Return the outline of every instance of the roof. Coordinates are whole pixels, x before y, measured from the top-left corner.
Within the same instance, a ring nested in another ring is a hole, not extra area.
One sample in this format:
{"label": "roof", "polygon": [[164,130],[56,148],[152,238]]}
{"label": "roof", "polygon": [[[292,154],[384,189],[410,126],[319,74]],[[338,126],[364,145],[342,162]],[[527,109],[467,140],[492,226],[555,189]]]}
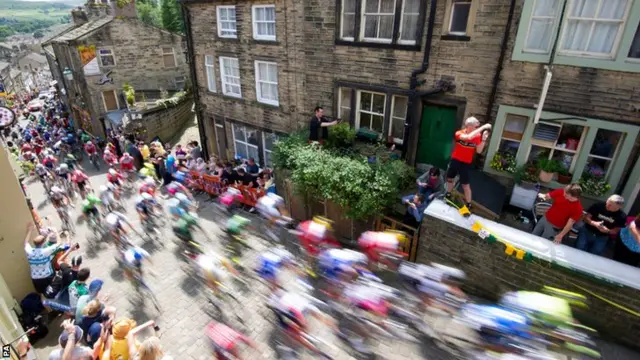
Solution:
{"label": "roof", "polygon": [[10,66],[10,64],[5,62],[0,61],[0,70],[6,69],[5,68]]}
{"label": "roof", "polygon": [[87,35],[96,30],[97,30],[113,21],[114,17],[109,16],[90,21],[60,36],[51,41],[58,42],[63,42],[72,41],[83,37]]}
{"label": "roof", "polygon": [[21,76],[21,71],[16,69],[11,69],[10,72],[10,77],[13,78],[18,77],[16,76]]}
{"label": "roof", "polygon": [[42,64],[46,64],[48,62],[47,61],[46,57],[40,54],[33,52],[32,52],[23,57],[23,58],[27,58],[38,63]]}
{"label": "roof", "polygon": [[4,42],[0,42],[0,47],[2,47],[13,51],[13,47],[10,45]]}
{"label": "roof", "polygon": [[62,27],[61,29],[50,36],[45,38],[41,41],[41,45],[44,46],[48,44],[53,40],[58,37],[76,28],[76,24],[70,23]]}
{"label": "roof", "polygon": [[53,49],[52,45],[45,45],[47,46],[43,46],[43,50],[49,55],[55,59],[55,53]]}

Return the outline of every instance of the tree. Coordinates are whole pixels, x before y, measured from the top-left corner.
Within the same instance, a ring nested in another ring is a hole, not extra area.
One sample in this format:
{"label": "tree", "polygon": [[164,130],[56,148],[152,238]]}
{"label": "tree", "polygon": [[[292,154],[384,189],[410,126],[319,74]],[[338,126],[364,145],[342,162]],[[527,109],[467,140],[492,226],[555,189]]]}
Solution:
{"label": "tree", "polygon": [[136,4],[137,14],[139,19],[144,23],[152,26],[161,27],[160,9],[156,7],[152,2],[146,2],[138,1]]}
{"label": "tree", "polygon": [[182,15],[182,11],[179,4],[178,4],[177,0],[161,0],[161,5],[160,9],[162,26],[167,30],[172,32],[179,33],[184,33],[184,27]]}
{"label": "tree", "polygon": [[33,37],[37,39],[40,39],[44,37],[44,35],[42,31],[41,30],[37,30],[33,33]]}

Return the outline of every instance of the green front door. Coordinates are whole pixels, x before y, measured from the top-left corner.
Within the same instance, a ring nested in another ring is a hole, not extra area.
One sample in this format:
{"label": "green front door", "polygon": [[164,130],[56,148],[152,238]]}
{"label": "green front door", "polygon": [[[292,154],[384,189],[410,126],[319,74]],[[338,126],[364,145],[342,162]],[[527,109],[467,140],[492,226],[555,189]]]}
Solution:
{"label": "green front door", "polygon": [[458,127],[456,119],[457,109],[452,107],[445,107],[426,105],[423,108],[416,159],[416,163],[428,164],[436,166],[442,169],[446,169],[452,149],[454,135]]}

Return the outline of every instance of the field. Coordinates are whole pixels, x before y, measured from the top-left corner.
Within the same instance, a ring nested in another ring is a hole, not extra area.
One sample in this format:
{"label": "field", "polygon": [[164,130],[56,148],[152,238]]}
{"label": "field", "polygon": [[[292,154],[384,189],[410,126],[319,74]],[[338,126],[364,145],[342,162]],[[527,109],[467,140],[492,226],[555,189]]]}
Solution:
{"label": "field", "polygon": [[67,23],[71,21],[70,11],[72,7],[71,5],[52,2],[33,1],[0,0],[0,42],[8,37],[15,34],[28,34],[45,29],[56,24]]}
{"label": "field", "polygon": [[57,20],[62,17],[70,16],[70,9],[5,9],[1,9],[1,17],[8,18],[13,18],[19,20],[26,20],[30,19],[43,20]]}

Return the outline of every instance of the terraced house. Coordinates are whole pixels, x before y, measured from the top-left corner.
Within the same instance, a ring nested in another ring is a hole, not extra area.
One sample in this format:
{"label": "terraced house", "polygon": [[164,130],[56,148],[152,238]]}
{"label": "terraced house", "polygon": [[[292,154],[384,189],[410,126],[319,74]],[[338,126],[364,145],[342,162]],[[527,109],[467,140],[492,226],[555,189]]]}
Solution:
{"label": "terraced house", "polygon": [[[559,160],[574,182],[586,174],[598,174],[628,200],[626,211],[640,212],[638,147],[640,68],[640,0],[329,0],[225,1],[182,0],[187,28],[187,39],[204,139],[210,152],[254,157],[267,166],[274,139],[308,124],[315,106],[324,106],[326,116],[345,120],[363,133],[375,133],[382,140],[395,143],[410,164],[430,164],[446,167],[454,133],[468,115],[495,124],[481,170],[504,184],[513,185],[512,174],[491,169],[490,161],[497,154],[509,154],[518,166],[543,158]],[[554,179],[548,187],[563,186]]]}

